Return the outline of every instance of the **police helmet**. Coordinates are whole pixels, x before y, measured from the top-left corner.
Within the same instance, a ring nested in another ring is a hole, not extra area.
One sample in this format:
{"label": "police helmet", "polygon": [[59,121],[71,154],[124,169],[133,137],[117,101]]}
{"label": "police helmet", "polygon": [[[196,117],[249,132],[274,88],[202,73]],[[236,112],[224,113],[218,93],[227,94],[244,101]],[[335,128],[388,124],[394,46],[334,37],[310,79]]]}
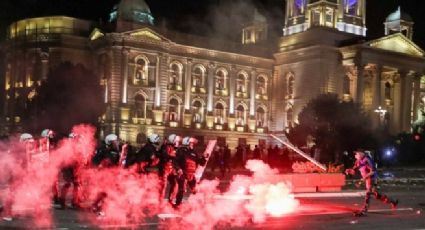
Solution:
{"label": "police helmet", "polygon": [[53,130],[49,129],[44,129],[41,133],[41,137],[45,138],[49,138],[53,137],[54,133]]}
{"label": "police helmet", "polygon": [[152,143],[158,143],[160,142],[160,138],[158,134],[152,134],[148,136],[148,140]]}
{"label": "police helmet", "polygon": [[32,135],[27,133],[24,133],[20,135],[20,142],[22,142],[33,141],[33,137]]}
{"label": "police helmet", "polygon": [[198,142],[198,140],[196,138],[192,137],[190,137],[189,142],[190,143],[197,144]]}
{"label": "police helmet", "polygon": [[182,145],[187,145],[185,146],[189,145],[190,141],[190,138],[192,137],[186,136],[188,137],[184,137],[182,141]]}
{"label": "police helmet", "polygon": [[176,144],[174,143],[179,142],[181,141],[181,137],[175,134],[171,134],[168,138],[169,143]]}
{"label": "police helmet", "polygon": [[106,144],[109,145],[113,143],[111,142],[118,141],[118,136],[114,134],[110,134],[106,136],[105,139],[104,138]]}

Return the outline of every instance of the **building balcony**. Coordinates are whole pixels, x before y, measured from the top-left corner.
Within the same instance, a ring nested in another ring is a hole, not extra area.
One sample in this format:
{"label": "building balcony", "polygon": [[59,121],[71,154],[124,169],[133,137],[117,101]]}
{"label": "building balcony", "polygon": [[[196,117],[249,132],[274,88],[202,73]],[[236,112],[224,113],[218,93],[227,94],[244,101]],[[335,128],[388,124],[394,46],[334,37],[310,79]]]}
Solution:
{"label": "building balcony", "polygon": [[204,94],[206,93],[206,89],[202,87],[192,87],[191,90],[192,93],[200,93]]}
{"label": "building balcony", "polygon": [[216,130],[224,130],[224,125],[222,124],[215,124],[214,126]]}
{"label": "building balcony", "polygon": [[236,125],[236,131],[239,132],[245,132],[246,130],[246,126],[242,125]]}
{"label": "building balcony", "polygon": [[199,122],[195,122],[194,125],[195,128],[198,129],[202,129],[202,123]]}
{"label": "building balcony", "polygon": [[152,123],[152,119],[150,118],[143,118],[133,117],[132,120],[133,124],[151,125]]}
{"label": "building balcony", "polygon": [[268,100],[268,96],[264,94],[256,94],[256,99],[259,100]]}
{"label": "building balcony", "polygon": [[257,127],[256,131],[258,132],[256,133],[265,133],[269,130],[268,129],[267,127]]}
{"label": "building balcony", "polygon": [[225,89],[216,89],[215,91],[215,95],[220,96],[228,96],[228,91]]}
{"label": "building balcony", "polygon": [[173,128],[179,127],[179,122],[177,121],[169,121],[169,127],[175,127]]}
{"label": "building balcony", "polygon": [[183,89],[182,85],[178,84],[169,84],[167,88],[168,88],[168,90],[183,91]]}
{"label": "building balcony", "polygon": [[236,92],[236,97],[241,98],[248,98],[248,93],[246,92]]}

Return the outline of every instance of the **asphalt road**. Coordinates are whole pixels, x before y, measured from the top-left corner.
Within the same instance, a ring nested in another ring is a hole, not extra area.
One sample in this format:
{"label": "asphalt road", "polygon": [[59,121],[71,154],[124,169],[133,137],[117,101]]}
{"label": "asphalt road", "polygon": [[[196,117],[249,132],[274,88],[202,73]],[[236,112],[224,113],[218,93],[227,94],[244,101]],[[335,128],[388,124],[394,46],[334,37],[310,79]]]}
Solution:
{"label": "asphalt road", "polygon": [[[399,206],[393,210],[387,205],[383,204],[378,201],[372,200],[370,212],[366,216],[360,217],[354,217],[353,211],[361,207],[362,198],[352,191],[344,191],[338,194],[326,194],[326,197],[317,197],[317,194],[297,194],[297,198],[300,202],[300,207],[293,213],[277,218],[273,218],[269,217],[265,222],[260,224],[248,223],[241,226],[232,226],[223,222],[214,228],[219,229],[331,229],[383,229],[387,230],[392,229],[425,229],[425,198],[424,187],[418,187],[406,189],[406,186],[400,186],[395,190],[391,187],[384,187],[383,190],[387,190],[389,195],[395,197],[400,200]],[[132,225],[116,225],[105,223],[100,218],[95,226],[83,218],[88,218],[93,217],[93,213],[70,210],[58,210],[52,209],[55,223],[53,229],[167,229],[176,227],[179,222],[179,218],[163,218],[153,217]],[[32,222],[27,217],[19,217],[10,222],[6,221],[0,222],[0,229],[34,229]]]}
{"label": "asphalt road", "polygon": [[[264,223],[255,223],[249,222],[239,226],[233,226],[227,223],[219,223],[214,229],[324,229],[328,230],[339,229],[381,229],[408,230],[425,229],[425,179],[424,181],[425,169],[413,170],[407,170],[401,169],[389,171],[394,177],[384,178],[381,182],[381,190],[390,196],[397,198],[400,202],[398,207],[393,210],[387,205],[383,204],[378,201],[372,200],[370,211],[365,217],[354,217],[353,211],[361,208],[363,198],[359,194],[359,190],[354,186],[355,181],[349,180],[342,193],[312,194],[296,194],[296,198],[300,201],[300,206],[295,212],[278,218],[268,217]],[[50,209],[54,220],[54,226],[48,229],[174,229],[180,229],[177,224],[182,222],[180,218],[164,218],[155,216],[130,225],[117,225],[106,223],[100,217],[95,224],[87,220],[95,218],[94,213],[67,209],[63,210]],[[11,221],[0,220],[0,229],[35,229],[32,220],[25,216],[21,216]],[[222,179],[223,189],[229,178]]]}

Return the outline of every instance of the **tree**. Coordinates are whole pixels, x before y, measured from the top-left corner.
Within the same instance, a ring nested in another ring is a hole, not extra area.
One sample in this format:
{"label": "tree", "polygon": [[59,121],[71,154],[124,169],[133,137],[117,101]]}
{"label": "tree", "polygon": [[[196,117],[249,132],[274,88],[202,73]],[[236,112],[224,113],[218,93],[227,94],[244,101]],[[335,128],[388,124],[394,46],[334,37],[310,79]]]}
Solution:
{"label": "tree", "polygon": [[96,75],[80,64],[75,65],[69,62],[65,62],[60,64],[55,68],[50,71],[46,81],[41,84],[36,90],[36,94],[28,104],[29,115],[26,120],[27,127],[31,127],[32,131],[39,131],[45,128],[49,128],[61,133],[68,133],[74,125],[82,123],[97,125],[98,119],[104,112],[104,105],[102,93],[102,88]]}
{"label": "tree", "polygon": [[310,101],[300,113],[298,118],[299,124],[290,131],[289,138],[295,143],[299,144],[305,142],[308,135],[312,135],[315,140],[316,146],[322,151],[321,156],[323,160],[333,162],[345,151],[351,151],[358,148],[371,149],[375,149],[377,145],[374,131],[370,120],[359,104],[352,102],[341,102],[336,94],[323,94]]}

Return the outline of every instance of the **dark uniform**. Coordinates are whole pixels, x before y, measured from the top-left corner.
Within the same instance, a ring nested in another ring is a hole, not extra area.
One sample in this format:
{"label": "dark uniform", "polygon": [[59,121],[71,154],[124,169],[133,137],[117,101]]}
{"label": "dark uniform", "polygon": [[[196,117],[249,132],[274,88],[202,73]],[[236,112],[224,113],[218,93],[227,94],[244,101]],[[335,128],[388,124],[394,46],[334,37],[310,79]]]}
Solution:
{"label": "dark uniform", "polygon": [[[160,188],[161,200],[165,195],[167,182],[171,185],[175,179],[176,175],[176,167],[177,169],[176,162],[176,156],[177,148],[172,144],[168,144],[168,143],[162,145],[160,151],[158,169],[159,176],[161,180],[161,184]],[[168,200],[172,200],[171,199],[173,192],[171,189],[168,196]]]}
{"label": "dark uniform", "polygon": [[188,147],[180,147],[176,153],[176,163],[175,165],[178,172],[180,171],[171,182],[170,191],[173,191],[176,185],[178,186],[178,189],[176,197],[176,201],[175,205],[176,207],[180,205],[182,201],[184,193],[186,190],[186,184],[190,189],[193,194],[197,191],[195,190],[196,184],[195,172],[199,164],[203,166],[206,164],[206,159],[198,154],[192,149]]}
{"label": "dark uniform", "polygon": [[81,188],[81,183],[79,179],[80,162],[76,161],[75,161],[71,163],[62,168],[62,175],[65,183],[62,187],[60,197],[60,202],[61,208],[65,208],[65,202],[68,191],[72,184],[73,187],[72,206],[74,208],[80,208],[80,197],[79,193]]}
{"label": "dark uniform", "polygon": [[[100,148],[97,149],[95,154],[92,160],[92,163],[96,166],[103,169],[108,168],[118,167],[119,166],[120,154],[120,150],[118,145],[112,144],[110,145],[102,144]],[[107,193],[103,192],[100,192],[97,196],[95,200],[92,205],[92,211],[99,213],[100,213],[104,199],[107,197]]]}
{"label": "dark uniform", "polygon": [[148,173],[148,167],[152,167],[157,165],[157,162],[155,162],[155,159],[158,159],[159,151],[158,151],[156,146],[150,142],[149,141],[136,153],[129,151],[126,157],[124,168],[130,168],[134,166],[136,167],[136,172],[139,173]]}

